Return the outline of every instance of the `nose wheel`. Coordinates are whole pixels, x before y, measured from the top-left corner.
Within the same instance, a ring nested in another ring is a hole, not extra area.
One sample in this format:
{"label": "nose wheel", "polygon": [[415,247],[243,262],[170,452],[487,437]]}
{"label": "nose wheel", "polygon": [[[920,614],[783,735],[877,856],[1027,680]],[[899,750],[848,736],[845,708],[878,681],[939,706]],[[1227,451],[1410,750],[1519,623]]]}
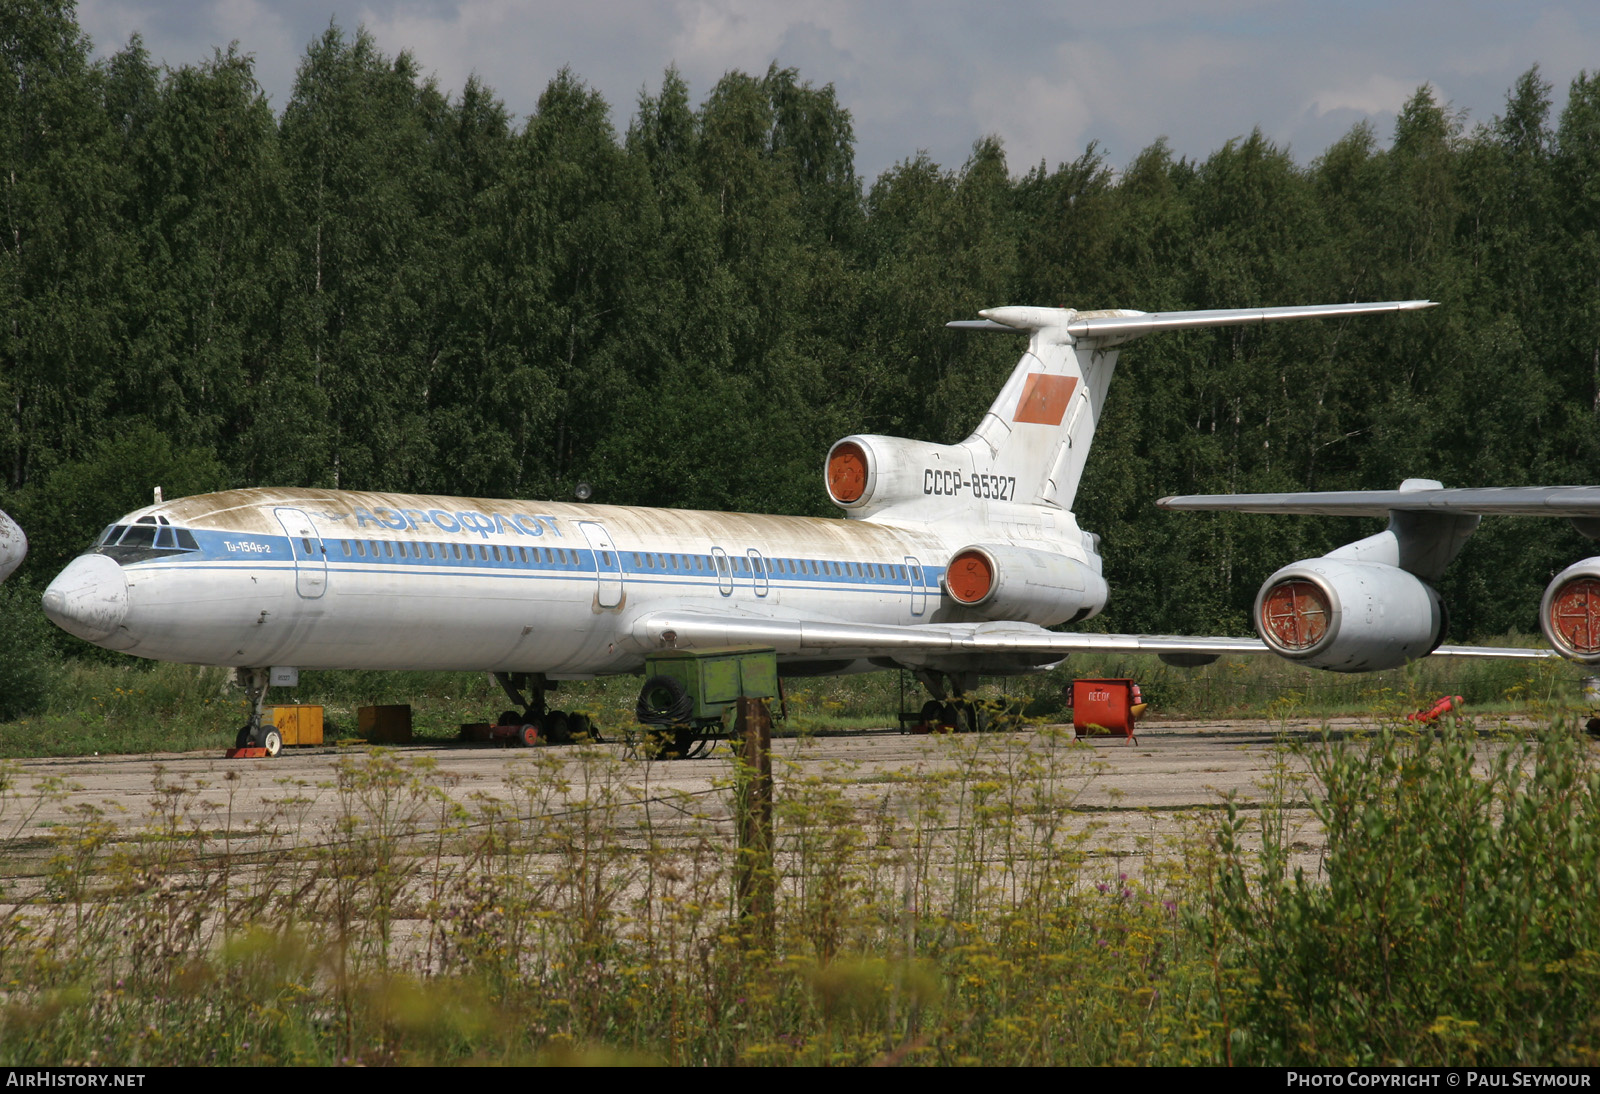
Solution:
{"label": "nose wheel", "polygon": [[249,723],[239,730],[235,740],[235,747],[241,749],[251,747],[263,748],[269,757],[276,757],[282,751],[282,737],[278,730],[271,724],[253,727]]}
{"label": "nose wheel", "polygon": [[249,720],[238,732],[235,739],[235,748],[240,749],[255,747],[263,749],[269,757],[275,757],[282,751],[282,735],[270,722],[263,722],[263,710],[269,682],[269,674],[267,669],[235,669],[237,682],[244,687],[252,711]]}

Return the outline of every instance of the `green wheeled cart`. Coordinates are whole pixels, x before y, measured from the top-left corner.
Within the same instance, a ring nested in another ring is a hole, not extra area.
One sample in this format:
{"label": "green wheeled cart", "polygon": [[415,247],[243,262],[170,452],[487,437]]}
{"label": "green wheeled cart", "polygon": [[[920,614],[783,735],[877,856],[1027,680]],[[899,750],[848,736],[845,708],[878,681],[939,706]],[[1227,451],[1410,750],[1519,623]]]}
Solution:
{"label": "green wheeled cart", "polygon": [[687,758],[705,755],[713,741],[727,737],[723,716],[743,697],[768,699],[780,695],[775,648],[758,646],[734,646],[699,649],[663,650],[646,656],[645,680],[636,707],[637,718],[644,725],[646,751],[654,758]]}

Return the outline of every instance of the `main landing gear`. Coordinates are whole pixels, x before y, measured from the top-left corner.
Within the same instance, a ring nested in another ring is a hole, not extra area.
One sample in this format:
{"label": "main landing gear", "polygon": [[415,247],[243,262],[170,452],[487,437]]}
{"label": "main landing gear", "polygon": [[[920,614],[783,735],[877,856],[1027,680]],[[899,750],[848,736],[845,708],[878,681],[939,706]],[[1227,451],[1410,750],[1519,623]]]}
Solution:
{"label": "main landing gear", "polygon": [[[942,726],[954,732],[975,732],[1011,728],[1020,722],[1022,704],[1003,700],[975,700],[969,697],[978,687],[978,676],[974,673],[942,672],[930,669],[915,669],[913,674],[932,696],[922,705],[919,722],[928,726]],[[909,720],[910,715],[902,715],[903,720]]]}
{"label": "main landing gear", "polygon": [[988,727],[986,713],[980,704],[968,698],[967,694],[976,689],[978,682],[976,674],[964,673],[946,673],[928,669],[915,669],[912,674],[928,691],[932,697],[923,704],[920,714],[923,724],[935,726],[945,726],[957,732],[976,732]]}
{"label": "main landing gear", "polygon": [[264,749],[269,757],[276,757],[282,749],[282,737],[272,723],[263,721],[263,712],[269,681],[269,670],[237,668],[235,672],[236,683],[245,689],[251,709],[249,720],[238,732],[235,741],[235,748],[258,747]]}
{"label": "main landing gear", "polygon": [[[497,720],[498,726],[523,726],[525,744],[540,739],[550,743],[566,743],[589,740],[600,741],[600,735],[589,716],[580,712],[551,711],[546,709],[545,692],[557,690],[560,682],[547,680],[543,674],[495,672],[494,677],[512,703],[519,708],[502,711]],[[528,726],[536,731],[526,735]]]}

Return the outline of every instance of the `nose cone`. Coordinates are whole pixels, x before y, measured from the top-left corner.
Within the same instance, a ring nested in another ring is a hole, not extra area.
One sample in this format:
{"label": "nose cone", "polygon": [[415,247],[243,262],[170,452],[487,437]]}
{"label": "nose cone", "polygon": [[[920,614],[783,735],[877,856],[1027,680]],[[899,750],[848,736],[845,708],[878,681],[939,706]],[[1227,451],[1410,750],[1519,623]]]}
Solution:
{"label": "nose cone", "polygon": [[0,582],[6,579],[23,561],[28,547],[26,536],[18,525],[4,512],[0,510]]}
{"label": "nose cone", "polygon": [[69,633],[98,645],[113,645],[108,640],[117,635],[129,611],[128,587],[121,567],[109,557],[95,554],[76,557],[57,577],[44,592],[42,604],[45,614],[57,625]]}

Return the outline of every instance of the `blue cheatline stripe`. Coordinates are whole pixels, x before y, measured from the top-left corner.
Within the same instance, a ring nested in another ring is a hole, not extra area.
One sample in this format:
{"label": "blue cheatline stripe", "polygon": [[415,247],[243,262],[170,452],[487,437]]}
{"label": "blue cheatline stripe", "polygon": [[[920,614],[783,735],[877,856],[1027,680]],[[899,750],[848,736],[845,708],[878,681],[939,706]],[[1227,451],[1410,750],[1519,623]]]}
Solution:
{"label": "blue cheatline stripe", "polygon": [[[369,550],[373,544],[394,544],[396,555],[357,555],[353,549],[356,539],[323,538],[324,560],[330,572],[378,574],[408,570],[432,570],[455,576],[468,576],[489,570],[494,576],[542,579],[619,574],[619,570],[598,569],[593,549],[497,544],[459,544],[467,557],[455,558],[446,541],[359,539]],[[911,589],[911,578],[854,573],[851,567],[882,568],[889,574],[904,563],[867,563],[783,558],[784,570],[776,569],[777,556],[765,556],[767,566],[762,576],[743,568],[721,576],[709,561],[713,556],[684,552],[624,552],[618,552],[621,577],[635,585],[680,586],[712,589],[728,578],[740,586],[752,586],[764,575],[770,590],[825,589],[835,591],[899,592]],[[138,565],[180,565],[187,569],[223,571],[248,566],[291,567],[297,564],[289,537],[248,533],[238,534],[192,529],[201,549],[150,560]],[[653,557],[670,554],[704,561],[704,568],[629,563],[631,556]],[[936,589],[945,568],[924,563],[922,589]],[[579,561],[544,561],[539,550],[565,552]],[[499,547],[504,557],[500,560],[478,558],[477,547]],[[401,548],[413,542],[424,548],[420,558]],[[523,563],[519,550],[533,551],[534,559]],[[426,544],[431,542],[440,557],[427,557]],[[810,573],[810,565],[796,566],[796,562],[814,565],[827,573]],[[342,554],[346,544],[353,546],[350,555]],[[831,573],[834,564],[846,572]]]}

